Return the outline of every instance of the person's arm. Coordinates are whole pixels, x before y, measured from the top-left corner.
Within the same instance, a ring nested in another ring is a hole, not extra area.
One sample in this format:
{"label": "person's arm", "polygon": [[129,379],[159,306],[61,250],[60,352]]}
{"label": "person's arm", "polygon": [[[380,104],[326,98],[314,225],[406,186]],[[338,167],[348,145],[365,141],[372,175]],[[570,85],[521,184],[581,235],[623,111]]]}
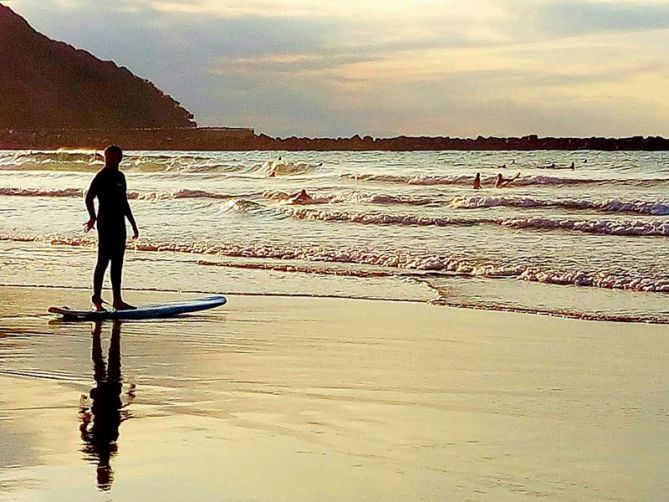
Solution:
{"label": "person's arm", "polygon": [[131,209],[127,196],[127,192],[124,192],[123,197],[124,197],[125,215],[130,223],[132,227],[133,231],[133,239],[137,239],[139,236],[139,231]]}
{"label": "person's arm", "polygon": [[133,239],[137,239],[139,236],[139,231],[135,220],[128,202],[126,198],[126,216],[132,227],[133,231]]}
{"label": "person's arm", "polygon": [[93,180],[86,194],[85,200],[85,204],[89,215],[89,220],[84,224],[84,228],[86,232],[90,231],[95,226],[96,218],[94,200],[97,194],[98,177],[96,176]]}

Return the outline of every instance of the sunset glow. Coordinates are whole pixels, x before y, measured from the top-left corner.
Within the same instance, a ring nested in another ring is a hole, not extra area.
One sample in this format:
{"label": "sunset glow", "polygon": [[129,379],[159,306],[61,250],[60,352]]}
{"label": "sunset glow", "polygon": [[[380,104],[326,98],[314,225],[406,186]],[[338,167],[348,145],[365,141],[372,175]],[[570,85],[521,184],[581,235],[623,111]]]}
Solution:
{"label": "sunset glow", "polygon": [[487,0],[480,2],[433,1],[366,1],[318,2],[310,0],[262,1],[167,1],[153,0],[116,2],[112,5],[86,0],[13,0],[6,3],[42,32],[122,65],[157,84],[194,112],[200,124],[250,126],[270,134],[347,135],[358,133],[374,134],[517,135],[532,133],[551,135],[628,135],[669,133],[668,83],[669,7],[665,2],[640,1],[532,0]]}

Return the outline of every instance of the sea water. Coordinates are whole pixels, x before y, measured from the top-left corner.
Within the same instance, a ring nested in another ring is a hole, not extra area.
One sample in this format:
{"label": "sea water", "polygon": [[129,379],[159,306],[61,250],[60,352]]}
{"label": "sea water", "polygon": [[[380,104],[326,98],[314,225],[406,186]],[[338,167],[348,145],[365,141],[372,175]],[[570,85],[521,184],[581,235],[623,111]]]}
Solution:
{"label": "sea water", "polygon": [[[124,284],[127,289],[256,294],[304,295],[428,302],[438,305],[543,313],[590,319],[669,323],[669,154],[662,152],[198,152],[127,152],[121,168],[126,174],[131,204],[141,232],[139,241],[128,243]],[[87,216],[82,198],[94,174],[103,166],[92,151],[61,150],[57,151],[0,151],[0,284],[84,288],[90,287],[96,236],[82,232]],[[496,174],[516,180],[504,188],[493,187]],[[475,174],[481,173],[482,190],[471,188]],[[304,189],[311,198],[300,202],[294,196]]]}

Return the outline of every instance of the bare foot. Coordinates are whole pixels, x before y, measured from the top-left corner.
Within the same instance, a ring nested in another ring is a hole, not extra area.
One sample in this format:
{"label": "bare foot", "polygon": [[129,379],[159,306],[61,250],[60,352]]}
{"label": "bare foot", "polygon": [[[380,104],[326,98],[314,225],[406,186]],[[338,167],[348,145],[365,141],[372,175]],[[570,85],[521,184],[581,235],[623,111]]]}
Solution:
{"label": "bare foot", "polygon": [[99,302],[93,302],[92,306],[92,310],[96,312],[106,312],[106,310],[103,306],[102,302],[101,301]]}
{"label": "bare foot", "polygon": [[132,310],[136,309],[136,307],[126,303],[122,301],[114,301],[113,306],[115,310]]}

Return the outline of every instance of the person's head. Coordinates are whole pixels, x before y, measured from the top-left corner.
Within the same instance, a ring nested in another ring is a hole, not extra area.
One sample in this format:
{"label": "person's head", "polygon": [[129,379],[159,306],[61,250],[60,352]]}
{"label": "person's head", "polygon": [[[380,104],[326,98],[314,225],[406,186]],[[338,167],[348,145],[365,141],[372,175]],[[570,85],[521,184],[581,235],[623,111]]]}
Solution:
{"label": "person's head", "polygon": [[116,145],[111,145],[106,147],[104,151],[105,165],[109,167],[118,167],[123,157],[123,153],[121,148]]}
{"label": "person's head", "polygon": [[503,175],[500,173],[498,173],[497,176],[497,181],[499,181],[503,180]]}
{"label": "person's head", "polygon": [[480,180],[480,173],[477,172],[475,176],[475,180],[478,181]]}

